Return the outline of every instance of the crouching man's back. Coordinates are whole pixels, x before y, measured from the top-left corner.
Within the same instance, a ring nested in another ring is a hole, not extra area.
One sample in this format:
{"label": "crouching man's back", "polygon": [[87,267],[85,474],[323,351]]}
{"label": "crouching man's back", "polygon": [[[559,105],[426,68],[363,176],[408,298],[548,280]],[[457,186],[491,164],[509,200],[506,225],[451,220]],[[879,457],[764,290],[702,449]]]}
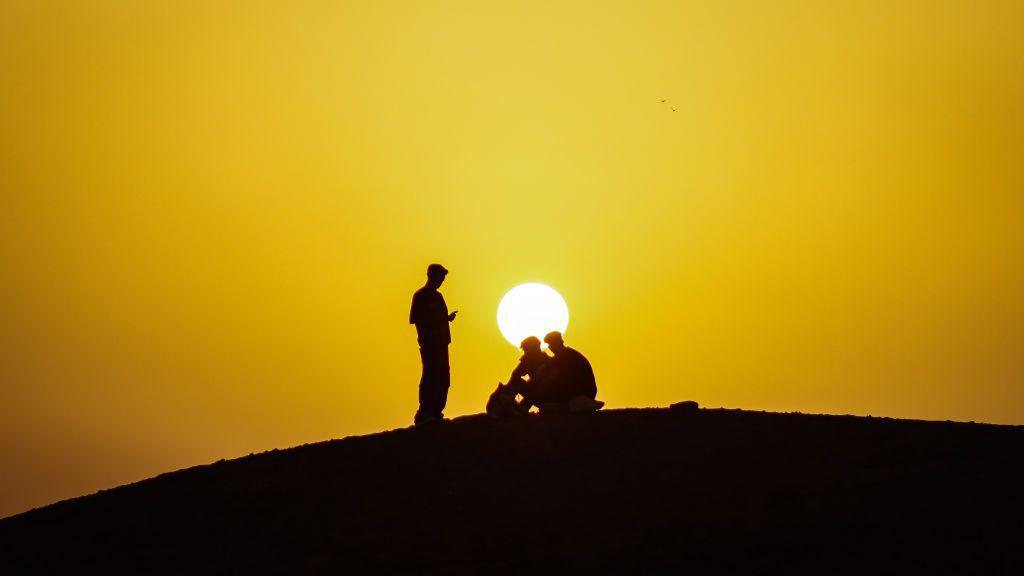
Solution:
{"label": "crouching man's back", "polygon": [[556,331],[546,335],[544,341],[548,344],[553,356],[545,372],[543,396],[545,402],[554,403],[567,403],[577,398],[581,397],[594,400],[597,394],[596,379],[591,364],[582,353],[565,345],[561,333]]}

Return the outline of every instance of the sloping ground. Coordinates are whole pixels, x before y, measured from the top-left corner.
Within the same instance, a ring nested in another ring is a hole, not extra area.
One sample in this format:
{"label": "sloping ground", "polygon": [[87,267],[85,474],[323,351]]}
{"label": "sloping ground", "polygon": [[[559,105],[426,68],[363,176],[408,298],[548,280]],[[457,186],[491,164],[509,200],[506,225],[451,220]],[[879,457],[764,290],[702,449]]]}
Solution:
{"label": "sloping ground", "polygon": [[0,520],[0,574],[202,574],[439,573],[446,574],[569,573],[762,572],[772,569],[821,573],[1024,573],[1024,498],[1024,427],[711,410],[686,413],[653,409],[608,411],[594,415],[533,416],[507,422],[472,416],[429,429],[410,429],[298,447],[185,470]]}

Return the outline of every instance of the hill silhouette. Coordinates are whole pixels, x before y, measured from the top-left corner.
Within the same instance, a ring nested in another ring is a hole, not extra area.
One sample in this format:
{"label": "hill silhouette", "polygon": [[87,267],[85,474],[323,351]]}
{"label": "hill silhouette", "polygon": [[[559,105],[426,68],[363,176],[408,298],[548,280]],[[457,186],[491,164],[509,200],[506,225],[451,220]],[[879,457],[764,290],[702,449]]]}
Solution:
{"label": "hill silhouette", "polygon": [[624,409],[588,415],[538,415],[502,422],[475,415],[426,429],[407,429],[301,446],[183,470],[20,514],[0,521],[0,574],[201,574],[360,574],[663,573],[671,571],[742,573],[773,571],[831,573],[1022,573],[1024,427],[724,410]]}

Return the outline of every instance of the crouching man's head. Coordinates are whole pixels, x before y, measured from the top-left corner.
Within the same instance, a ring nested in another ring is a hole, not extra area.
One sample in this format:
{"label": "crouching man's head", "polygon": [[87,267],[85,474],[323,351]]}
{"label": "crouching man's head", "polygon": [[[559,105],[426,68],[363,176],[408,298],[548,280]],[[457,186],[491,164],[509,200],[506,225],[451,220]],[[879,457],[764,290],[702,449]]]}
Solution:
{"label": "crouching man's head", "polygon": [[520,348],[527,354],[541,353],[541,340],[535,336],[528,336],[521,341]]}
{"label": "crouching man's head", "polygon": [[565,346],[561,332],[557,331],[553,331],[544,336],[544,342],[548,344],[550,350],[556,355],[565,350],[566,346]]}

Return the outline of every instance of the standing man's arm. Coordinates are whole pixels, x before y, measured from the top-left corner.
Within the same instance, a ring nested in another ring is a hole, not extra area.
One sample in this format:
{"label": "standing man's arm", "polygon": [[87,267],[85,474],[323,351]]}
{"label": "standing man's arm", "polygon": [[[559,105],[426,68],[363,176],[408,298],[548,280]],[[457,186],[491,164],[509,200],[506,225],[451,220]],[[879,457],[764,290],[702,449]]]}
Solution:
{"label": "standing man's arm", "polygon": [[419,312],[419,294],[417,293],[413,295],[409,318],[409,324],[416,324],[418,320]]}
{"label": "standing man's arm", "polygon": [[444,335],[448,333],[448,324],[454,317],[454,313],[449,315],[442,295],[435,291],[421,291],[414,296],[412,311],[410,315],[410,322],[416,324],[419,333],[425,337],[424,341],[435,342],[439,339],[444,339]]}

